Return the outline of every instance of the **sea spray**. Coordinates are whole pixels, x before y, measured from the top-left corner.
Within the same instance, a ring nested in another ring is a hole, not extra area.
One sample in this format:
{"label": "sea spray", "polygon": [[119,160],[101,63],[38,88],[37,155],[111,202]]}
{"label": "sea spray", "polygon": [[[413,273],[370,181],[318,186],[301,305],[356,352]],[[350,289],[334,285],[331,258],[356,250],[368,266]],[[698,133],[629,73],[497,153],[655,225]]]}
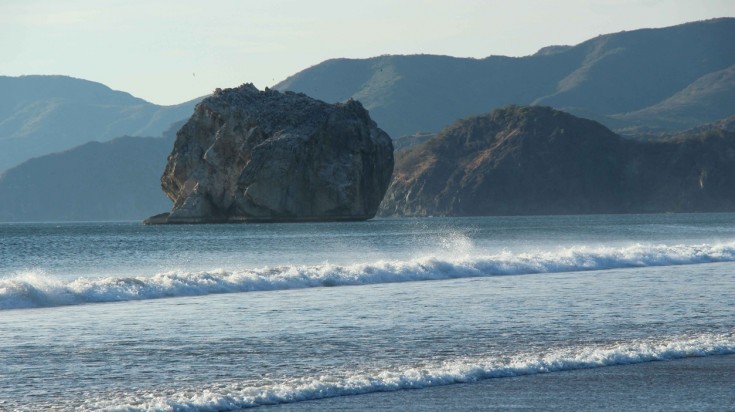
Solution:
{"label": "sea spray", "polygon": [[13,309],[176,297],[226,293],[296,289],[330,286],[343,286],[490,276],[569,272],[635,267],[679,265],[735,261],[735,242],[714,244],[678,245],[636,244],[624,247],[592,247],[582,246],[518,253],[508,251],[492,254],[480,254],[461,236],[449,242],[459,245],[465,254],[420,257],[409,260],[388,260],[347,265],[294,265],[230,271],[220,270],[192,273],[170,271],[151,276],[84,278],[67,281],[53,278],[40,271],[33,271],[0,280],[0,309]]}

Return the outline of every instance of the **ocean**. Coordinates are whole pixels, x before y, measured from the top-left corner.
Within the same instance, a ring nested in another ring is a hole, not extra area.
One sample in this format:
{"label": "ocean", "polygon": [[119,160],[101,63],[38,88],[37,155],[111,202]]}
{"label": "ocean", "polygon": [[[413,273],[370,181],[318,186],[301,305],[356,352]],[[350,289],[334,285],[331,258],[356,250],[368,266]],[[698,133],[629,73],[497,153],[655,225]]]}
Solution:
{"label": "ocean", "polygon": [[0,411],[235,411],[255,407],[271,410],[735,410],[735,214],[619,215],[389,219],[344,223],[143,226],[140,222],[0,224]]}

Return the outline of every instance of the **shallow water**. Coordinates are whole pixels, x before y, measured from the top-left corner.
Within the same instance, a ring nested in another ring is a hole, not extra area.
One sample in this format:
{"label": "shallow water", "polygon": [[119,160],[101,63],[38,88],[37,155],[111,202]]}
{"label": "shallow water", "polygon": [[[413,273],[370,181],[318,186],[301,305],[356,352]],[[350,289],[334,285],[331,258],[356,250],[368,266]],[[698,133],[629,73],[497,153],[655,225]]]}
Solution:
{"label": "shallow water", "polygon": [[442,386],[487,379],[544,374],[664,360],[735,353],[735,308],[735,214],[659,215],[377,220],[363,223],[268,225],[143,226],[137,223],[0,225],[0,408],[24,410],[235,410],[245,407],[396,390]]}
{"label": "shallow water", "polygon": [[463,411],[554,410],[626,411],[639,410],[668,412],[673,411],[735,411],[735,355],[724,356],[692,357],[682,359],[598,368],[574,370],[485,380],[423,389],[373,393],[260,407],[268,411],[373,411]]}

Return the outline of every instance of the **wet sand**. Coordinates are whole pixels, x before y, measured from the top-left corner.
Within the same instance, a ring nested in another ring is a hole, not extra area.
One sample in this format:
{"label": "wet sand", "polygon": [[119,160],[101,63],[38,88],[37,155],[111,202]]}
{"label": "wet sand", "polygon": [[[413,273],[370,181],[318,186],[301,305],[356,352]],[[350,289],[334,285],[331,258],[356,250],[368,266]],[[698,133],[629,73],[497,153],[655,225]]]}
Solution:
{"label": "wet sand", "polygon": [[263,407],[258,409],[280,411],[360,411],[369,410],[392,411],[517,411],[554,410],[577,411],[581,410],[624,411],[735,411],[735,355],[705,357],[550,373],[508,378],[490,379],[472,383],[451,385],[424,389],[366,394]]}

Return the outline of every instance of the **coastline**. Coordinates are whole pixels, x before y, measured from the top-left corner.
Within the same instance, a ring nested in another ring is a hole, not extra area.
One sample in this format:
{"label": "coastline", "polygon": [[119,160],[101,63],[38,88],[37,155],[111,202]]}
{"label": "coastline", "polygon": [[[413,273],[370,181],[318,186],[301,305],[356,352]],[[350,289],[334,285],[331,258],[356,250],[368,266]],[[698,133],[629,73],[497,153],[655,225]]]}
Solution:
{"label": "coastline", "polygon": [[735,411],[735,355],[717,355],[683,359],[539,374],[524,376],[483,380],[477,382],[420,389],[347,396],[261,407],[259,410],[278,411],[332,411],[391,410],[414,411],[478,410],[489,411],[520,410],[588,410],[622,411],[629,410],[680,411],[700,410]]}

